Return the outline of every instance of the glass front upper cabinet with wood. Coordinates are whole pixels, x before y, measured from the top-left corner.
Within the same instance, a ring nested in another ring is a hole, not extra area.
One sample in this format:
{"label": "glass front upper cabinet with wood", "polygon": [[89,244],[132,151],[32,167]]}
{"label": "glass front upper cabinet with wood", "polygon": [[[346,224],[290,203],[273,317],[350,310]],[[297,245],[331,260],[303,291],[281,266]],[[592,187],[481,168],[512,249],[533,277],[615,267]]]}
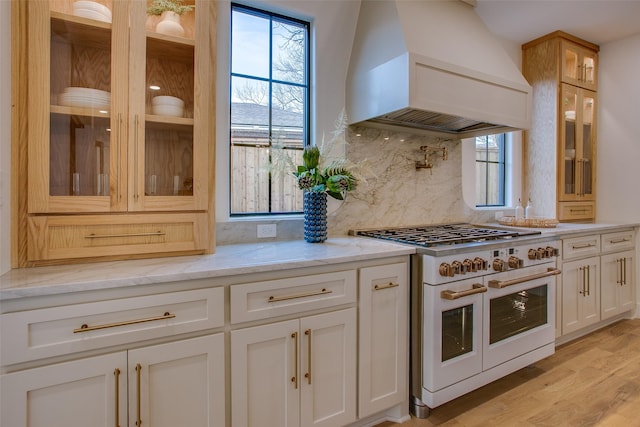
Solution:
{"label": "glass front upper cabinet with wood", "polygon": [[207,118],[211,105],[209,71],[214,61],[209,54],[208,22],[213,2],[184,2],[196,7],[178,17],[184,33],[155,27],[163,18],[147,14],[148,2],[51,0],[27,2],[30,28],[38,28],[29,37],[29,100],[28,159],[29,188],[28,209],[30,213],[62,213],[140,211],[194,211],[207,209],[209,140],[213,126]]}
{"label": "glass front upper cabinet with wood", "polygon": [[566,40],[562,40],[561,45],[561,53],[562,81],[580,87],[595,91],[597,87],[597,59],[598,61],[597,49],[587,49],[579,45]]}
{"label": "glass front upper cabinet with wood", "polygon": [[595,125],[596,93],[563,83],[561,90],[561,117],[560,172],[559,201],[581,201],[594,200],[595,181],[595,142],[596,130]]}

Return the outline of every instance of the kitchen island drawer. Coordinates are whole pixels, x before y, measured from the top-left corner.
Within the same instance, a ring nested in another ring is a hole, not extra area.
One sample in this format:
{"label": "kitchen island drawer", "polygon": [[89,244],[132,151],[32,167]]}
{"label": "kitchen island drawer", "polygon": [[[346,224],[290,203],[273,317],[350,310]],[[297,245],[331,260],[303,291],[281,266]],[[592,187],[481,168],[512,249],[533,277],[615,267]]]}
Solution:
{"label": "kitchen island drawer", "polygon": [[599,255],[600,251],[600,235],[593,235],[589,236],[585,236],[567,239],[563,240],[563,260],[596,255]]}
{"label": "kitchen island drawer", "polygon": [[633,230],[624,231],[604,234],[602,236],[602,252],[616,251],[619,250],[633,249],[635,245],[635,236]]}
{"label": "kitchen island drawer", "polygon": [[206,237],[207,213],[161,214],[146,214],[142,215],[131,214],[106,216],[96,215],[72,216],[39,216],[29,218],[29,238],[32,243],[28,249],[28,259],[35,264],[44,261],[105,257],[121,258],[142,253],[203,253],[208,249]]}
{"label": "kitchen island drawer", "polygon": [[0,351],[2,365],[7,365],[69,354],[112,346],[220,327],[224,326],[224,287],[213,288],[161,294],[24,311],[0,315],[0,329],[3,341]]}
{"label": "kitchen island drawer", "polygon": [[231,323],[239,323],[304,312],[312,310],[357,302],[357,277],[356,270],[347,270],[338,272],[242,284],[232,285],[230,289],[231,313]]}

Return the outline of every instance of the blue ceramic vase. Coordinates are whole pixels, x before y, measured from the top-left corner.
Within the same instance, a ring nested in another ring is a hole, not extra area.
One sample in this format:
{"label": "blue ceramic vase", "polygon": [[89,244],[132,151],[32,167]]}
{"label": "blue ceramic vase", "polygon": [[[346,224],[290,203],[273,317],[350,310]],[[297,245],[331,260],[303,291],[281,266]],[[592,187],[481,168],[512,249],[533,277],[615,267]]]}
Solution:
{"label": "blue ceramic vase", "polygon": [[311,243],[320,243],[326,241],[327,237],[327,194],[324,192],[305,191],[303,195],[304,225],[304,240]]}

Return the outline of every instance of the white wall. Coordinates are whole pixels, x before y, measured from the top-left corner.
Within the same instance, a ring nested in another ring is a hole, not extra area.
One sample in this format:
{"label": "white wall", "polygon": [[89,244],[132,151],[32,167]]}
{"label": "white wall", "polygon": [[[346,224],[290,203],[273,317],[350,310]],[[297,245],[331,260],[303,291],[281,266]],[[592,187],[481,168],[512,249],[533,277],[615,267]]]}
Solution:
{"label": "white wall", "polygon": [[598,222],[640,222],[640,192],[638,188],[640,181],[640,34],[601,46],[599,57],[598,106],[597,153],[597,209],[596,213]]}
{"label": "white wall", "polygon": [[0,275],[10,269],[10,249],[11,245],[10,232],[10,184],[11,152],[10,148],[11,104],[11,68],[10,59],[11,23],[11,1],[0,1],[0,57],[4,59],[0,63]]}

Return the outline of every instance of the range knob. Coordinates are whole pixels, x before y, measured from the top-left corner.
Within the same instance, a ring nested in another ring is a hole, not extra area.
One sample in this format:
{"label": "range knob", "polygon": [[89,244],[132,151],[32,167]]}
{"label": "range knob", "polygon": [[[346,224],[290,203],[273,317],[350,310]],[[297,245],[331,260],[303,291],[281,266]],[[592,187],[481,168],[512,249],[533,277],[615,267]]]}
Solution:
{"label": "range knob", "polygon": [[463,274],[467,272],[465,271],[463,271],[463,266],[461,262],[456,260],[451,263],[451,267],[453,272],[453,274]]}
{"label": "range knob", "polygon": [[508,267],[506,262],[501,259],[497,258],[493,260],[493,265],[492,263],[493,270],[500,272],[507,271]]}
{"label": "range knob", "polygon": [[477,269],[474,265],[472,260],[467,258],[462,263],[464,271],[465,272],[475,272],[478,270]]}
{"label": "range knob", "polygon": [[488,262],[482,258],[478,257],[475,257],[473,261],[473,266],[474,264],[475,270],[473,271],[486,270],[488,269]]}
{"label": "range knob", "polygon": [[447,263],[441,263],[439,267],[439,274],[444,277],[453,277],[454,275],[452,267]]}
{"label": "range knob", "polygon": [[559,255],[559,253],[558,249],[551,246],[547,246],[545,249],[545,255],[547,258],[551,258]]}
{"label": "range knob", "polygon": [[516,269],[524,267],[524,260],[521,259],[515,256],[510,256],[508,260],[508,266],[511,268]]}
{"label": "range knob", "polygon": [[531,260],[537,260],[542,259],[541,255],[539,251],[535,249],[529,249],[528,252],[528,258]]}
{"label": "range knob", "polygon": [[539,253],[539,258],[537,259],[544,259],[545,257],[546,252],[545,249],[540,247],[540,248],[537,249],[538,255]]}

